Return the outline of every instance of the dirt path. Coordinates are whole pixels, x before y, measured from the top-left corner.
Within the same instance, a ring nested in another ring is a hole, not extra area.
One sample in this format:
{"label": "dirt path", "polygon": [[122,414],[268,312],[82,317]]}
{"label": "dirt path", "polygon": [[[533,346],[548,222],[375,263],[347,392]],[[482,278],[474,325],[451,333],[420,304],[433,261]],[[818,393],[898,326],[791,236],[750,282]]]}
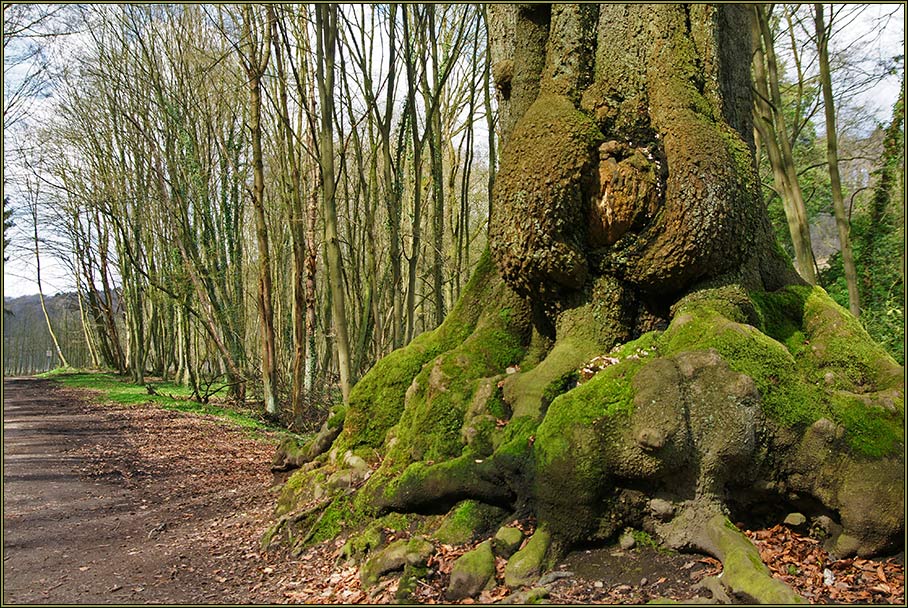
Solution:
{"label": "dirt path", "polygon": [[77,393],[40,379],[8,379],[4,382],[3,507],[3,603],[255,603],[279,601],[281,574],[288,579],[295,564],[284,556],[261,555],[257,543],[269,521],[274,498],[270,491],[273,481],[269,468],[273,444],[207,418],[145,407],[120,408],[90,404]]}

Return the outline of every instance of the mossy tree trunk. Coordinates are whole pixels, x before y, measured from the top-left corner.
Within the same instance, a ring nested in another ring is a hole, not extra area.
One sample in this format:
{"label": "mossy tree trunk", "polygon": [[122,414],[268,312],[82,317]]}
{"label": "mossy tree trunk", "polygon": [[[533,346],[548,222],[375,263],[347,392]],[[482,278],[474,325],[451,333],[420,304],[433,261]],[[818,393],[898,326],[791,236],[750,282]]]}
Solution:
{"label": "mossy tree trunk", "polygon": [[[775,244],[758,193],[752,140],[751,107],[747,8],[736,5],[490,5],[490,46],[503,127],[501,167],[496,177],[489,251],[443,324],[380,361],[352,390],[341,432],[330,450],[290,478],[279,502],[280,527],[303,529],[309,541],[334,534],[342,511],[375,517],[388,512],[443,513],[469,498],[507,515],[535,515],[550,557],[578,542],[612,539],[627,526],[643,528],[675,548],[708,551],[724,560],[742,540],[724,522],[758,503],[833,515],[844,529],[829,542],[833,552],[871,554],[899,544],[903,524],[903,388],[900,368],[823,290],[804,285]],[[737,561],[729,570],[725,586],[753,601],[797,600],[764,580],[768,572]]]}

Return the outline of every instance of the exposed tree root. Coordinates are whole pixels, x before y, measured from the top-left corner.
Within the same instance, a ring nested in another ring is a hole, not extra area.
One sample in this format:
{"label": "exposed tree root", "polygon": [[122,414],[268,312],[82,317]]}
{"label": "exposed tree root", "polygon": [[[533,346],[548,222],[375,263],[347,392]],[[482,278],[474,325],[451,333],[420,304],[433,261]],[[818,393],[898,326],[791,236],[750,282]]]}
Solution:
{"label": "exposed tree root", "polygon": [[[808,603],[805,599],[780,580],[774,578],[762,560],[757,549],[744,534],[716,509],[705,509],[689,508],[668,525],[666,539],[669,544],[679,548],[692,548],[711,554],[723,563],[723,573],[717,578],[731,594],[745,601],[763,604],[783,604]],[[714,597],[718,594],[713,590]]]}

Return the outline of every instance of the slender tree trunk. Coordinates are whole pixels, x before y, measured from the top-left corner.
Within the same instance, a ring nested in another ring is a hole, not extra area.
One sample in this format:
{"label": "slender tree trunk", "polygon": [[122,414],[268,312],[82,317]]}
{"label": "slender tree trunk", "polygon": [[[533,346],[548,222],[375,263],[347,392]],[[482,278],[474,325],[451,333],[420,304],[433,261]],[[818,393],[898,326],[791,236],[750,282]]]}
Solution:
{"label": "slender tree trunk", "polygon": [[321,108],[320,161],[324,213],[327,269],[332,299],[332,315],[335,334],[341,389],[344,401],[348,401],[351,385],[349,340],[347,330],[347,319],[342,260],[338,235],[335,189],[334,146],[333,138],[334,92],[334,70],[337,29],[337,5],[316,5],[317,55],[318,83]]}
{"label": "slender tree trunk", "polygon": [[[488,210],[487,219],[492,216],[493,190],[497,167],[496,136],[496,123],[491,98],[492,81],[491,52],[491,44],[487,44],[484,55],[483,92],[483,99],[488,137]],[[482,14],[488,30],[488,20],[487,7],[483,5]],[[488,220],[486,226],[487,233],[490,224]]]}
{"label": "slender tree trunk", "polygon": [[420,137],[416,105],[416,95],[417,89],[414,63],[416,59],[410,32],[411,11],[405,5],[403,15],[405,55],[405,63],[407,75],[409,124],[411,137],[413,170],[413,202],[410,255],[408,261],[408,281],[406,293],[406,342],[413,340],[415,325],[417,276],[421,242],[422,180],[422,150],[424,139]]}
{"label": "slender tree trunk", "polygon": [[824,24],[823,5],[815,2],[814,10],[821,85],[824,103],[826,128],[827,156],[831,186],[832,198],[849,298],[849,309],[853,315],[860,316],[860,300],[857,282],[857,274],[855,266],[851,240],[849,235],[850,227],[844,204],[838,164],[838,149],[835,112],[828,53],[828,33]]}
{"label": "slender tree trunk", "polygon": [[306,147],[308,151],[306,158],[307,173],[306,178],[307,197],[306,206],[305,249],[303,263],[303,272],[305,279],[305,354],[303,390],[306,395],[311,395],[314,388],[315,377],[318,368],[317,331],[317,302],[316,285],[318,250],[318,245],[316,229],[319,210],[319,194],[321,187],[321,177],[318,156],[318,124],[315,99],[314,69],[310,61],[312,53],[307,20],[303,18],[305,12],[301,11],[298,15],[296,34],[301,43],[297,48],[297,59],[296,64],[300,66],[300,72],[294,71],[297,91],[302,107],[298,116],[298,131],[303,132],[303,118],[307,120],[306,137]]}
{"label": "slender tree trunk", "polygon": [[[75,274],[75,278],[81,325],[85,342],[91,361],[92,368],[96,369],[100,367],[100,358],[94,334],[94,330],[93,323],[89,320],[89,315],[84,302],[85,297],[82,287],[82,283],[78,270]],[[80,256],[77,251],[76,256]]]}
{"label": "slender tree trunk", "polygon": [[109,253],[109,233],[107,229],[101,227],[101,220],[96,210],[95,213],[95,220],[99,233],[99,240],[98,249],[100,261],[99,271],[104,295],[102,309],[109,338],[112,344],[112,353],[115,358],[114,365],[118,373],[124,373],[126,368],[126,359],[115,317],[116,307],[122,307],[122,303],[115,299],[115,293],[110,284]]}
{"label": "slender tree trunk", "polygon": [[[252,6],[247,4],[244,8],[244,34],[248,42],[248,53],[244,58],[248,78],[250,115],[249,124],[251,135],[253,170],[253,183],[252,198],[255,222],[256,237],[259,253],[259,294],[262,359],[262,373],[264,408],[269,415],[276,415],[278,411],[276,392],[277,386],[275,335],[274,326],[273,291],[268,229],[264,206],[264,167],[263,162],[261,112],[262,105],[261,92],[261,79],[267,67],[271,51],[271,37],[273,14],[269,11],[268,22],[261,32],[256,31]],[[258,43],[259,33],[264,38]]]}
{"label": "slender tree trunk", "polygon": [[428,77],[429,69],[427,65],[423,70],[422,75],[424,104],[431,112],[426,118],[430,160],[430,170],[432,178],[432,193],[433,197],[432,216],[432,276],[434,315],[434,325],[438,326],[443,322],[445,314],[445,302],[443,286],[444,278],[444,179],[442,161],[442,133],[440,103],[432,103],[433,96],[440,96],[440,74],[435,16],[435,5],[429,4],[425,6],[426,14],[426,28],[420,31],[421,49],[424,55],[427,49],[431,60],[431,84]]}
{"label": "slender tree trunk", "polygon": [[[42,284],[39,245],[38,220],[37,201],[35,201],[32,211],[33,217],[34,252],[36,265],[36,279],[39,295],[39,299],[44,318],[58,358],[63,367],[69,367],[69,363],[64,355],[53,327],[46,305]],[[37,192],[35,196],[37,199]]]}
{"label": "slender tree trunk", "polygon": [[[274,53],[276,62],[280,128],[283,155],[289,165],[290,179],[289,187],[285,197],[288,216],[292,255],[292,302],[291,323],[292,327],[291,400],[291,410],[295,418],[303,415],[306,338],[305,314],[306,310],[305,265],[306,246],[303,206],[303,189],[300,171],[301,156],[290,120],[283,56],[280,49],[278,37],[273,33]],[[273,14],[273,10],[270,5],[268,9],[271,20],[276,24]],[[303,105],[298,108],[300,113],[298,124],[302,122]]]}
{"label": "slender tree trunk", "polygon": [[391,4],[389,9],[388,56],[388,82],[386,92],[384,115],[379,125],[381,140],[383,181],[386,189],[385,197],[388,217],[389,261],[391,276],[390,290],[392,301],[392,344],[395,349],[401,347],[404,341],[403,328],[403,309],[401,295],[403,286],[400,232],[401,216],[402,181],[401,174],[404,168],[398,163],[396,170],[391,151],[391,132],[395,90],[397,46],[396,37],[397,4]]}
{"label": "slender tree trunk", "polygon": [[[815,285],[817,281],[808,221],[785,120],[781,112],[781,95],[779,89],[778,71],[767,10],[765,6],[755,5],[754,42],[755,53],[753,63],[757,93],[755,103],[760,110],[760,115],[755,117],[755,123],[761,130],[761,136],[767,148],[779,192],[784,204],[795,254],[795,265],[800,275],[809,283]],[[784,181],[779,182],[784,174]]]}

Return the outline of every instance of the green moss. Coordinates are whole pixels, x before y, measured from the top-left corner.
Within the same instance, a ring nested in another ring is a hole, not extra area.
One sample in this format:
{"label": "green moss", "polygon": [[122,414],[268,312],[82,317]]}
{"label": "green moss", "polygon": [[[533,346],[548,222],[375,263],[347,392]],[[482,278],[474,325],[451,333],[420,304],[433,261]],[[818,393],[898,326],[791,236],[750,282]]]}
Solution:
{"label": "green moss", "polygon": [[385,542],[386,531],[397,532],[411,529],[411,520],[417,516],[400,513],[389,513],[381,517],[371,518],[364,515],[354,502],[350,512],[361,514],[350,518],[354,520],[366,519],[368,522],[365,528],[358,533],[351,535],[342,549],[341,555],[347,558],[358,558],[376,550]]}
{"label": "green moss", "polygon": [[408,540],[402,539],[395,541],[380,551],[371,556],[365,563],[361,569],[360,574],[363,586],[367,588],[376,584],[382,575],[397,570],[403,570],[406,566],[425,567],[428,559],[434,551],[433,545],[425,539],[420,537],[414,537]]}
{"label": "green moss", "polygon": [[299,469],[292,474],[282,486],[274,514],[279,517],[308,502],[322,498],[326,494],[325,482],[328,475],[321,469],[307,470]]}
{"label": "green moss", "polygon": [[460,545],[468,543],[492,530],[506,514],[503,509],[473,500],[465,500],[456,505],[446,516],[438,529],[434,532],[434,537],[442,543],[453,545]]}
{"label": "green moss", "polygon": [[737,285],[729,285],[725,286],[698,290],[686,296],[678,303],[673,308],[676,313],[682,308],[691,309],[704,308],[714,312],[736,323],[756,325],[760,324],[761,318],[749,294]]}
{"label": "green moss", "polygon": [[[633,411],[633,391],[631,380],[641,364],[640,360],[631,359],[605,368],[588,381],[554,400],[538,430],[536,441],[536,461],[538,466],[545,467],[556,460],[566,458],[583,460],[588,459],[592,468],[593,462],[601,459],[594,454],[598,452],[598,441],[593,439],[594,425],[601,425],[605,419],[627,418]],[[580,453],[590,451],[588,456]]]}
{"label": "green moss", "polygon": [[662,332],[656,331],[652,331],[642,335],[636,339],[617,346],[611,352],[612,356],[620,360],[623,360],[631,357],[636,358],[644,358],[657,356],[658,351],[658,344]]}
{"label": "green moss", "polygon": [[487,403],[487,407],[491,415],[500,420],[507,419],[510,415],[510,408],[505,403],[503,399],[501,387],[496,387],[496,389]]}
{"label": "green moss", "polygon": [[541,334],[534,328],[531,336],[530,343],[524,358],[520,363],[520,367],[523,372],[529,371],[546,358],[554,343],[551,339],[546,337]]}
{"label": "green moss", "polygon": [[[528,460],[531,454],[531,443],[530,438],[535,436],[535,432],[540,422],[534,417],[524,416],[512,418],[503,428],[499,429],[493,438],[494,457],[502,460],[506,460],[510,463],[510,468],[520,468],[522,463]],[[529,464],[524,468],[529,468]]]}
{"label": "green moss", "polygon": [[635,546],[648,548],[658,550],[660,547],[658,542],[648,533],[642,530],[634,529],[631,534],[635,542]]}
{"label": "green moss", "polygon": [[373,524],[393,531],[403,531],[410,528],[412,515],[401,513],[389,513],[373,521]]}
{"label": "green moss", "polygon": [[462,455],[471,455],[477,458],[484,458],[492,454],[494,450],[493,440],[498,426],[497,420],[492,416],[487,415],[474,418],[470,420],[467,426],[469,428],[472,435],[467,444],[463,449]]}
{"label": "green moss", "polygon": [[308,533],[308,539],[305,545],[314,545],[330,539],[336,538],[344,529],[359,526],[364,522],[365,518],[364,514],[355,508],[352,497],[348,495],[343,495],[334,499],[319,516]]}
{"label": "green moss", "polygon": [[723,583],[733,592],[759,603],[779,605],[794,603],[807,603],[805,599],[798,595],[781,581],[773,578],[768,569],[763,563],[755,546],[724,516],[716,515],[705,524],[703,531],[711,543],[716,549],[723,564]]}
{"label": "green moss", "polygon": [[511,405],[514,417],[527,416],[541,419],[544,393],[549,386],[567,374],[573,373],[588,360],[600,353],[596,344],[566,338],[558,341],[543,361],[528,371],[508,377],[504,385],[504,397]]}
{"label": "green moss", "polygon": [[716,350],[734,371],[748,375],[753,379],[760,393],[763,411],[772,419],[787,426],[805,427],[823,415],[821,390],[813,384],[805,381],[797,362],[785,346],[753,327],[731,321],[715,310],[715,306],[707,302],[696,302],[679,309],[674,320],[660,341],[660,352],[669,355],[688,350]]}
{"label": "green moss", "polygon": [[419,581],[427,578],[430,572],[429,568],[424,565],[413,565],[407,564],[404,568],[403,572],[399,581],[397,590],[395,593],[395,598],[398,603],[411,604]]}
{"label": "green moss", "polygon": [[500,315],[496,306],[490,307],[490,312],[483,314],[468,338],[424,367],[414,380],[397,428],[397,444],[390,454],[392,462],[399,468],[411,461],[422,460],[437,462],[459,456],[465,447],[462,431],[467,410],[483,378],[502,374],[508,366],[516,364],[525,354],[525,347],[529,337],[528,309],[502,282],[491,294],[492,301],[501,304],[512,312],[507,315]]}
{"label": "green moss", "polygon": [[560,395],[568,391],[578,384],[579,374],[575,369],[564,374],[550,383],[544,388],[542,396],[542,408],[544,412],[554,399]]}
{"label": "green moss", "polygon": [[465,553],[455,561],[451,571],[449,588],[446,593],[446,599],[454,601],[477,595],[485,588],[494,587],[495,581],[495,560],[490,539],[478,544],[474,549]]}
{"label": "green moss", "polygon": [[628,359],[604,369],[587,382],[556,398],[551,405],[536,434],[533,452],[533,459],[536,476],[534,485],[540,519],[548,523],[557,537],[571,541],[577,540],[594,529],[599,502],[611,483],[610,458],[614,458],[612,447],[615,437],[634,410],[632,378],[645,362],[639,359]]}
{"label": "green moss", "polygon": [[404,405],[404,394],[425,363],[442,351],[445,345],[436,331],[418,336],[409,346],[393,352],[379,360],[371,370],[356,385],[350,395],[349,408],[342,437],[342,447],[357,447],[361,445],[378,448],[384,442],[386,431],[397,423]]}
{"label": "green moss", "polygon": [[[802,429],[824,416],[844,426],[848,445],[857,454],[874,457],[895,453],[903,443],[903,403],[900,398],[891,408],[874,407],[872,392],[901,387],[901,369],[864,331],[857,320],[831,300],[821,288],[791,286],[775,292],[758,292],[751,295],[760,329],[729,319],[730,311],[741,308],[740,303],[730,303],[717,291],[701,297],[687,299],[678,305],[673,322],[659,340],[660,353],[671,354],[687,350],[715,349],[735,371],[746,374],[753,379],[760,393],[762,409],[769,418],[786,426]],[[854,393],[864,394],[864,398],[851,398]]]}
{"label": "green moss", "polygon": [[273,463],[282,465],[289,462],[297,465],[304,461],[308,453],[311,441],[304,441],[295,437],[287,437],[281,442],[276,451]]}
{"label": "green moss", "polygon": [[834,372],[833,387],[848,390],[881,390],[901,386],[901,368],[865,331],[858,320],[831,299],[821,287],[790,286],[775,292],[759,292],[750,294],[759,309],[764,331],[785,345],[795,357],[805,356],[811,366],[809,380],[820,381],[828,370]]}
{"label": "green moss", "polygon": [[346,406],[338,405],[333,408],[327,420],[327,424],[328,428],[338,428],[343,426],[347,409]]}
{"label": "green moss", "polygon": [[811,346],[810,352],[815,364],[820,371],[831,369],[840,371],[851,386],[859,391],[882,390],[890,388],[903,387],[903,368],[878,344],[869,335],[856,318],[836,303],[820,288],[814,288],[805,299],[804,312],[804,329]]}
{"label": "green moss", "polygon": [[903,445],[904,437],[903,415],[899,412],[888,411],[879,407],[870,407],[858,397],[839,394],[833,396],[831,400],[832,420],[846,428],[845,440],[853,452],[874,458],[884,457],[895,453]]}
{"label": "green moss", "polygon": [[377,448],[381,447],[388,429],[397,424],[403,411],[406,391],[425,364],[439,355],[459,345],[471,334],[478,319],[490,300],[492,291],[500,284],[487,250],[478,263],[477,268],[464,290],[463,295],[441,326],[414,339],[410,344],[383,357],[354,387],[351,393],[343,432],[339,440],[341,449],[353,449],[363,446]]}
{"label": "green moss", "polygon": [[502,526],[496,533],[491,542],[494,553],[499,556],[506,558],[510,557],[519,547],[524,538],[523,531],[519,528],[512,526]]}
{"label": "green moss", "polygon": [[383,542],[383,536],[380,529],[370,524],[367,528],[358,534],[352,535],[346,542],[341,550],[341,556],[347,559],[358,558],[380,547]]}
{"label": "green moss", "polygon": [[544,525],[540,525],[524,547],[518,551],[509,559],[505,569],[505,584],[512,588],[531,584],[539,575],[546,565],[547,554],[552,542],[552,535]]}
{"label": "green moss", "polygon": [[798,357],[806,351],[806,339],[803,329],[804,308],[810,288],[794,286],[774,292],[755,292],[750,294],[757,308],[759,319],[758,327],[768,335],[786,346],[793,356]]}

